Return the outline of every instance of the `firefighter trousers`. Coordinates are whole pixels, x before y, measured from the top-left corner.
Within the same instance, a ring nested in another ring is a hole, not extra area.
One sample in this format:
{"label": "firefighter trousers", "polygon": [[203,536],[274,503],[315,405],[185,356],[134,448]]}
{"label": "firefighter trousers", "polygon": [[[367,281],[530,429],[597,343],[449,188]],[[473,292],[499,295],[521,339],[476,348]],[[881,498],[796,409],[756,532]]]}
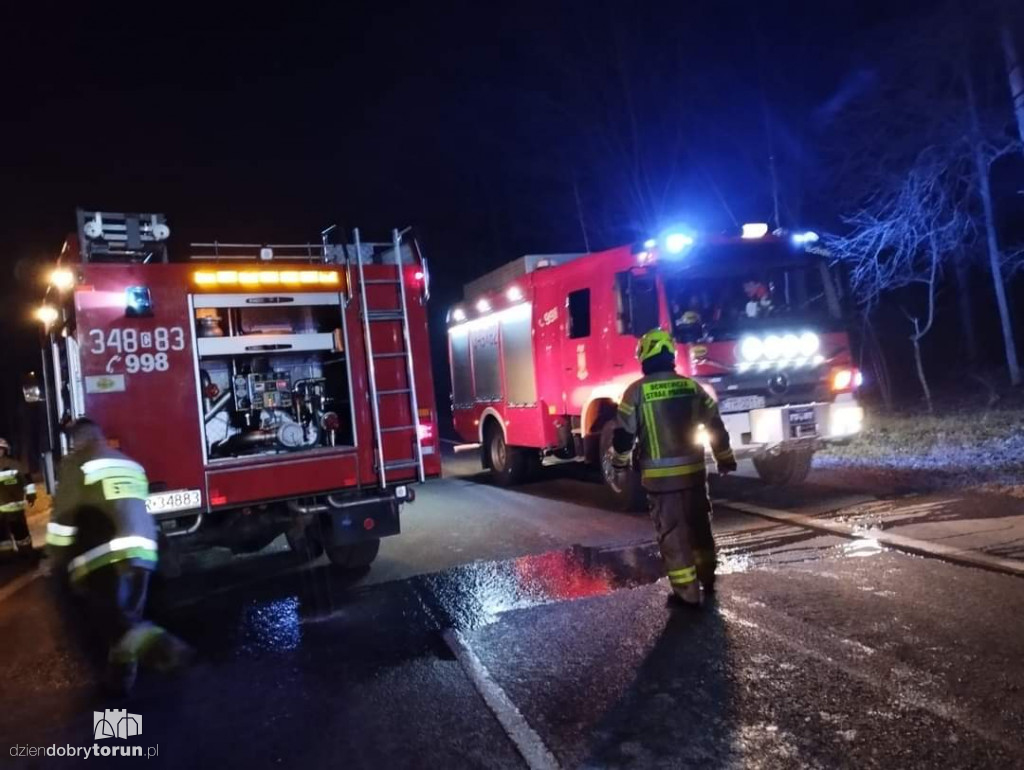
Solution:
{"label": "firefighter trousers", "polygon": [[148,594],[151,571],[125,563],[116,563],[101,568],[72,584],[72,592],[79,601],[79,615],[85,628],[80,629],[96,652],[105,655],[107,664],[116,666],[139,663],[159,669],[175,667],[179,662],[176,658],[190,649],[162,628],[145,620],[143,616]]}
{"label": "firefighter trousers", "polygon": [[31,550],[31,538],[24,509],[0,512],[0,545],[9,543],[13,540],[14,546],[20,551]]}
{"label": "firefighter trousers", "polygon": [[711,507],[706,482],[686,489],[668,492],[648,493],[650,514],[656,529],[658,542],[664,565],[674,592],[689,600],[692,596],[693,584],[696,579],[709,590],[713,587],[716,564],[715,545],[711,525]]}

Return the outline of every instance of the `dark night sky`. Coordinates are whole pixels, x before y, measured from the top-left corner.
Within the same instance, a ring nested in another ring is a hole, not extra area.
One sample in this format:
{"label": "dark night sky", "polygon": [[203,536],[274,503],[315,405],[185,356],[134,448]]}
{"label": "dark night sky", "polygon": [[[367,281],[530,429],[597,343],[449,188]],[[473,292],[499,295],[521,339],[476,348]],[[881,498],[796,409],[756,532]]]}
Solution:
{"label": "dark night sky", "polygon": [[[78,207],[164,212],[170,217],[172,254],[184,258],[189,240],[315,240],[321,227],[334,222],[382,235],[391,226],[417,225],[434,266],[441,306],[467,279],[523,252],[578,250],[583,246],[572,185],[577,184],[593,247],[631,240],[668,217],[686,219],[707,230],[732,224],[722,199],[740,221],[770,217],[764,106],[772,110],[776,153],[788,186],[797,187],[817,109],[843,89],[857,66],[857,37],[908,9],[892,2],[681,3],[596,1],[592,2],[367,4],[273,5],[209,3],[194,10],[180,4],[113,7],[79,3],[74,11],[37,2],[6,10],[4,43],[0,50],[3,83],[0,266],[5,278],[0,310],[8,361],[23,369],[34,340],[28,301],[38,299],[39,265],[55,255]],[[616,153],[635,131],[645,162],[659,171],[657,210],[641,211],[624,202]],[[792,221],[807,214],[790,207],[783,215]]]}

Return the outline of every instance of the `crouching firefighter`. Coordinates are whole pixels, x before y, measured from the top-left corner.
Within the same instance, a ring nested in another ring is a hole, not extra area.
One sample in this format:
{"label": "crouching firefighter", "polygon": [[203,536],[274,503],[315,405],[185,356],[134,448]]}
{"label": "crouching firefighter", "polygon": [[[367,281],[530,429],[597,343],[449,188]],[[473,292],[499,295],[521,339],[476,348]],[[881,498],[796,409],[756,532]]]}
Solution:
{"label": "crouching firefighter", "polygon": [[82,616],[82,624],[101,642],[107,655],[104,685],[113,693],[127,693],[134,686],[139,664],[165,671],[185,665],[191,657],[191,648],[158,626],[143,620],[150,578],[158,563],[157,531],[145,505],[149,485],[143,467],[108,445],[99,426],[88,419],[80,419],[67,429],[72,451],[62,462],[58,474],[58,486],[47,531],[47,545],[52,558],[54,576],[62,580],[66,574],[68,595]]}
{"label": "crouching firefighter", "polygon": [[646,491],[662,557],[673,592],[671,603],[696,606],[700,603],[700,583],[708,593],[714,590],[716,556],[711,524],[711,505],[708,493],[704,446],[699,435],[703,426],[709,439],[719,472],[723,475],[736,470],[736,462],[729,443],[729,438],[714,401],[695,380],[678,375],[675,370],[676,347],[670,333],[657,329],[645,334],[639,341],[637,352],[644,376],[627,387],[619,406],[613,444],[609,450],[613,467],[619,472],[628,472],[635,443],[637,444],[642,485]]}
{"label": "crouching firefighter", "polygon": [[6,440],[0,438],[0,553],[17,550],[20,556],[33,556],[31,537],[26,518],[26,504],[33,504],[36,498],[36,488],[20,463],[15,459],[10,457],[10,446]]}

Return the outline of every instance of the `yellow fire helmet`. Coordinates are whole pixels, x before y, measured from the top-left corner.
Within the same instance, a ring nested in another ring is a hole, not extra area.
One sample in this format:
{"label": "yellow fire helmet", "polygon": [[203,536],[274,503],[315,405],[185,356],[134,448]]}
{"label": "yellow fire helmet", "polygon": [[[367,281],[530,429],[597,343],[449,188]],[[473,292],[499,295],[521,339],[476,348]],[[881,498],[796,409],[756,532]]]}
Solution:
{"label": "yellow fire helmet", "polygon": [[640,339],[637,346],[636,357],[641,362],[659,354],[667,352],[674,356],[676,353],[676,346],[670,334],[662,329],[654,329],[644,334]]}

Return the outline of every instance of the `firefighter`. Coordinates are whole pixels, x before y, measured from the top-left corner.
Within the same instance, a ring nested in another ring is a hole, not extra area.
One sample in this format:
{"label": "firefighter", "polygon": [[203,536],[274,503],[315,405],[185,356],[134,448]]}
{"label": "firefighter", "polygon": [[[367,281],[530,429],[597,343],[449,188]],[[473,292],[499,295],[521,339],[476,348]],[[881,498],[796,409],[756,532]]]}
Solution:
{"label": "firefighter", "polygon": [[708,494],[704,447],[700,435],[702,425],[708,437],[719,472],[724,475],[737,469],[730,441],[714,401],[695,380],[678,375],[675,370],[676,347],[671,334],[656,328],[642,336],[636,351],[644,376],[627,387],[619,406],[613,444],[609,451],[613,467],[619,472],[628,472],[634,446],[637,442],[642,485],[648,494],[650,513],[656,528],[660,550],[672,589],[670,603],[691,606],[700,605],[700,583],[708,594],[714,590],[716,559],[711,523],[711,506]]}
{"label": "firefighter", "polygon": [[140,663],[163,671],[177,668],[188,662],[192,649],[163,629],[143,619],[150,578],[158,563],[156,528],[145,506],[148,483],[143,467],[108,445],[99,426],[90,420],[81,418],[67,429],[72,451],[62,462],[47,535],[55,576],[62,579],[65,571],[71,599],[84,614],[83,623],[102,644],[107,657],[104,683],[111,692],[125,694],[133,688]]}
{"label": "firefighter", "polygon": [[26,504],[33,504],[36,498],[36,488],[20,463],[10,456],[10,444],[4,439],[0,438],[0,553],[17,550],[21,555],[29,556],[33,554],[31,538],[26,519]]}

